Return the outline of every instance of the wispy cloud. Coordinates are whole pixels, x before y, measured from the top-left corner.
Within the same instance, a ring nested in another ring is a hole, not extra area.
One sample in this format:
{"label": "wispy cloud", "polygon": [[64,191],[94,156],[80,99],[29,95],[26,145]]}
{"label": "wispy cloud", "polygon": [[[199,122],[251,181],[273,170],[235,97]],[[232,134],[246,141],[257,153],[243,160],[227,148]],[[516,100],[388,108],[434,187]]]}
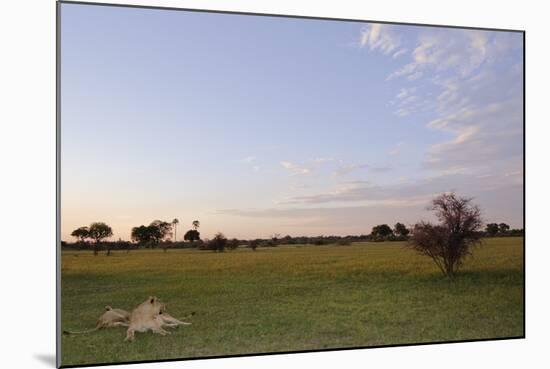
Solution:
{"label": "wispy cloud", "polygon": [[393,28],[393,26],[389,25],[373,23],[366,26],[361,30],[360,43],[359,42],[360,47],[367,47],[372,51],[379,51],[384,54],[391,54],[394,59],[404,54],[407,51],[404,49],[400,49],[401,39],[398,33]]}
{"label": "wispy cloud", "polygon": [[[429,146],[424,163],[425,168],[445,173],[485,168],[505,159],[521,158],[522,114],[522,74],[521,60],[516,60],[517,66],[504,68],[502,63],[509,63],[511,53],[517,52],[522,47],[520,34],[471,30],[437,30],[429,29],[419,33],[409,55],[409,61],[388,75],[387,80],[403,80],[404,85],[396,93],[394,115],[407,118],[420,111],[436,117],[425,124],[428,129],[452,136]],[[426,91],[435,92],[435,95],[427,95]],[[414,82],[422,78],[422,84]]]}
{"label": "wispy cloud", "polygon": [[249,164],[255,161],[256,161],[256,157],[254,156],[249,156],[247,157],[246,157],[240,160],[241,162]]}
{"label": "wispy cloud", "polygon": [[331,157],[319,157],[314,159],[299,163],[288,161],[281,161],[279,164],[293,175],[305,175],[312,174],[316,170],[328,163],[335,161],[335,159]]}
{"label": "wispy cloud", "polygon": [[473,194],[471,188],[475,186],[474,194],[505,189],[517,189],[517,182],[503,175],[483,178],[463,172],[448,173],[412,181],[398,181],[392,184],[378,185],[367,182],[350,182],[341,184],[335,189],[331,191],[291,197],[280,202],[281,204],[294,205],[332,204],[349,203],[361,204],[394,205],[404,206],[409,205],[416,205],[421,202],[425,202],[439,193],[454,191]]}
{"label": "wispy cloud", "polygon": [[395,156],[400,154],[402,149],[404,145],[404,142],[399,142],[389,151],[389,155]]}

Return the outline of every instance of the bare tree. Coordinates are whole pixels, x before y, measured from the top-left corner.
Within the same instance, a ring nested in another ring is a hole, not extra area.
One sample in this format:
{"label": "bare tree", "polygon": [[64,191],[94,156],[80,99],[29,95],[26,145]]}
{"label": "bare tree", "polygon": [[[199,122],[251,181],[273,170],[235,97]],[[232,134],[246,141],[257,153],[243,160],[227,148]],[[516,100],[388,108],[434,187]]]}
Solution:
{"label": "bare tree", "polygon": [[465,257],[472,254],[472,249],[481,243],[481,231],[482,222],[480,209],[472,203],[472,199],[460,197],[454,193],[440,195],[435,198],[428,209],[433,211],[440,224],[432,224],[428,222],[417,223],[413,228],[409,244],[412,248],[422,254],[430,257],[436,264],[444,275],[452,278],[462,265]]}

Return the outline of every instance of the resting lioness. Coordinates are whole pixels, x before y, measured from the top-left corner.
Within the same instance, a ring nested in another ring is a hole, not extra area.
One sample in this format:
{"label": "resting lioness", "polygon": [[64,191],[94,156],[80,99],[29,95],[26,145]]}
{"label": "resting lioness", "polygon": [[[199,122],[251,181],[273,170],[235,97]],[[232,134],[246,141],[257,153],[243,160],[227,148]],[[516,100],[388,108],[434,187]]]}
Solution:
{"label": "resting lioness", "polygon": [[170,334],[162,328],[164,322],[162,318],[159,317],[164,305],[159,301],[157,297],[150,296],[147,300],[135,308],[130,315],[130,320],[125,340],[129,341],[133,341],[135,337],[135,332],[144,332],[151,330],[155,333],[163,335]]}
{"label": "resting lioness", "polygon": [[118,327],[122,326],[127,327],[130,322],[130,315],[127,311],[120,309],[114,309],[110,306],[105,306],[105,312],[98,318],[97,323],[95,328],[89,330],[74,332],[76,331],[70,331],[64,330],[63,333],[66,334],[83,334],[93,332],[100,329],[104,328],[113,327]]}
{"label": "resting lioness", "polygon": [[[173,317],[169,314],[166,311],[166,306],[163,304],[159,313],[160,314],[155,317],[155,319],[160,320],[161,324],[162,327],[166,327],[175,328],[180,325],[189,325],[193,324],[189,322],[184,322],[177,319]],[[192,313],[183,318],[184,319],[185,319],[192,316],[196,313],[192,311]]]}

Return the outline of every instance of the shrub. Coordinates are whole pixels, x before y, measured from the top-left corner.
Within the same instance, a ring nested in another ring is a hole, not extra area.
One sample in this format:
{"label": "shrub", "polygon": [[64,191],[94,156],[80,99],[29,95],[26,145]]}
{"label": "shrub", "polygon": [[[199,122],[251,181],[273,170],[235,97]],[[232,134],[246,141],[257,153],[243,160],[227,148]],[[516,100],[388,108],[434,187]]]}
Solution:
{"label": "shrub", "polygon": [[479,232],[482,224],[479,208],[471,203],[472,199],[459,197],[452,193],[438,196],[433,200],[432,205],[429,209],[434,211],[436,216],[440,223],[435,225],[427,222],[420,222],[414,226],[409,245],[418,252],[431,258],[439,268],[443,274],[449,277],[453,277],[462,264],[465,257],[472,254],[473,247],[480,244],[481,232]]}

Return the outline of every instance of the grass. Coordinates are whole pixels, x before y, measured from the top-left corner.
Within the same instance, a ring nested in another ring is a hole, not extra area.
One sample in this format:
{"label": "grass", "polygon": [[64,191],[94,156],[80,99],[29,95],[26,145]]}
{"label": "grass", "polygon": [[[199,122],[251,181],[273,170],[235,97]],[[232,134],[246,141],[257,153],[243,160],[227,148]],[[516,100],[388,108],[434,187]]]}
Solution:
{"label": "grass", "polygon": [[173,316],[182,317],[195,310],[191,326],[181,327],[164,337],[150,333],[138,333],[134,343],[124,342],[125,332],[123,328],[106,329],[86,335],[62,337],[62,365],[70,365],[287,351],[523,336],[523,238],[494,238],[487,240],[466,263],[455,280],[444,279],[431,259],[417,255],[399,242],[371,243],[356,243],[350,246],[284,246],[254,251],[243,249],[222,253],[193,250],[144,250],[114,253],[107,258],[104,253],[94,258],[91,252],[64,251],[62,257],[62,328],[73,330],[92,328],[106,304],[130,310],[151,295],[160,296]]}

